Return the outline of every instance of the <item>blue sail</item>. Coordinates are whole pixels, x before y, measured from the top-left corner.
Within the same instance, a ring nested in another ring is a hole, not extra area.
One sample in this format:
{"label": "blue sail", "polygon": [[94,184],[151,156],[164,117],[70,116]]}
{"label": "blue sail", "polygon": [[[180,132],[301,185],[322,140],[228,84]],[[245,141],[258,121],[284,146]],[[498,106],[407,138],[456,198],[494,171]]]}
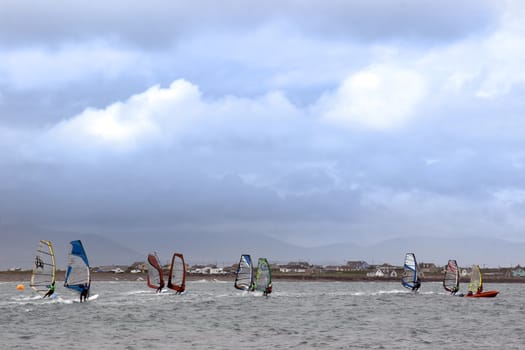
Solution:
{"label": "blue sail", "polygon": [[69,254],[68,263],[66,270],[66,273],[64,286],[82,293],[86,285],[89,289],[90,279],[89,262],[84,248],[80,240],[71,241],[71,250]]}

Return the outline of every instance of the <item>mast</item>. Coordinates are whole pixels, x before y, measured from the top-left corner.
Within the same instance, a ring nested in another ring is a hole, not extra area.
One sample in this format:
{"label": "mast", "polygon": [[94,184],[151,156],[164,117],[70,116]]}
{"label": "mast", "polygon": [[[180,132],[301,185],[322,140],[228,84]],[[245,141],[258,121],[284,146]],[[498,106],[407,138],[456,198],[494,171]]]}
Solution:
{"label": "mast", "polygon": [[183,254],[178,253],[174,253],[172,257],[171,265],[170,266],[170,270],[167,287],[174,290],[178,293],[182,293],[185,289],[186,270],[186,266],[184,260]]}
{"label": "mast", "polygon": [[235,288],[242,290],[253,290],[253,283],[254,285],[253,276],[253,269],[251,257],[247,254],[243,254],[240,259],[237,270],[235,283],[234,284]]}
{"label": "mast", "polygon": [[51,242],[47,240],[40,240],[37,247],[30,285],[32,289],[41,294],[46,294],[49,289],[56,279],[56,264],[55,257]]}

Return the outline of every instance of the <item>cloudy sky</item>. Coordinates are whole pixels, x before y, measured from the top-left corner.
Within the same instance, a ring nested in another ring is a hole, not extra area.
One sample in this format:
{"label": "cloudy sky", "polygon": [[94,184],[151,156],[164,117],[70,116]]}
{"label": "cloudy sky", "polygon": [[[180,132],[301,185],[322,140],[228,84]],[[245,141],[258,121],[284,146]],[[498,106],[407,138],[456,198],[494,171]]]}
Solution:
{"label": "cloudy sky", "polygon": [[522,1],[342,1],[264,1],[260,2],[199,0],[188,2],[165,0],[150,2],[110,1],[56,2],[4,0],[0,9],[0,227],[22,226],[103,234],[112,239],[139,232],[188,232],[198,241],[200,232],[220,235],[226,233],[264,234],[296,245],[309,246],[342,242],[369,244],[396,237],[488,237],[525,242],[525,6]]}

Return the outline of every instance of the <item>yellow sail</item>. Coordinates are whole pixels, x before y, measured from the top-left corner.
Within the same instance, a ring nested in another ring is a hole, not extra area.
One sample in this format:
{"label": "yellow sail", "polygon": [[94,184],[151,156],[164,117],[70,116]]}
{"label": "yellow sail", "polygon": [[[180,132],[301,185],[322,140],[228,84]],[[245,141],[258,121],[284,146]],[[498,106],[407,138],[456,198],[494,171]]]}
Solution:
{"label": "yellow sail", "polygon": [[30,285],[36,292],[44,294],[50,289],[52,284],[55,282],[56,268],[55,256],[51,242],[47,240],[40,240],[36,252]]}
{"label": "yellow sail", "polygon": [[468,290],[474,294],[482,291],[482,275],[479,266],[475,263],[472,267],[471,277]]}

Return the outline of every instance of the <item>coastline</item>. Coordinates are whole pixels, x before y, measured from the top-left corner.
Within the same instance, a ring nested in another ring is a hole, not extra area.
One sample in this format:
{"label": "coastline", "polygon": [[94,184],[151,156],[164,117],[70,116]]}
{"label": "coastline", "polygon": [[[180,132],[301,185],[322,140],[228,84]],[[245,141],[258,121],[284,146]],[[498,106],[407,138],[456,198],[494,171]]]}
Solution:
{"label": "coastline", "polygon": [[[368,277],[352,275],[353,276],[326,276],[299,274],[274,274],[272,277],[273,281],[316,282],[399,282],[400,278],[382,277]],[[146,281],[147,277],[147,273],[132,273],[94,272],[91,274],[92,282],[103,281]],[[6,282],[29,283],[31,276],[31,271],[0,271],[0,282]],[[234,282],[235,278],[233,275],[195,274],[189,274],[185,277],[187,281],[197,281],[202,280]],[[488,277],[484,278],[484,283],[525,283],[525,277]],[[435,276],[429,276],[422,279],[423,282],[441,282],[444,277],[437,275]],[[57,282],[63,282],[65,273],[64,271],[57,271]],[[468,283],[469,279],[462,279],[460,283]]]}

